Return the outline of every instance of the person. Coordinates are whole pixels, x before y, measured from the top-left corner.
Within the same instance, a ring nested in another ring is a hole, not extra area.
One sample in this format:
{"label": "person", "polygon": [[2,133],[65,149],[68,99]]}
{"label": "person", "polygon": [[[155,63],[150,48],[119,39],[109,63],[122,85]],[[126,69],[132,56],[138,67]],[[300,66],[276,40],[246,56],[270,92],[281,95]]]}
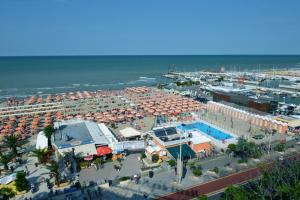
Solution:
{"label": "person", "polygon": [[31,183],[31,192],[34,192],[35,187],[33,183]]}
{"label": "person", "polygon": [[12,166],[10,166],[10,169],[13,174],[14,171],[14,167]]}

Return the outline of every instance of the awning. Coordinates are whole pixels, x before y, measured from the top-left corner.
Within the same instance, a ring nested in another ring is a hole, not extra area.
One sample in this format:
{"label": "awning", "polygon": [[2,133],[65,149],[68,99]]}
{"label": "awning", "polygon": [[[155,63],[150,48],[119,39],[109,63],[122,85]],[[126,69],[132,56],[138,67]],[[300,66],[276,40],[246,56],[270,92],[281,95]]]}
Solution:
{"label": "awning", "polygon": [[93,160],[93,155],[88,155],[84,157],[85,162],[86,161],[90,161]]}
{"label": "awning", "polygon": [[97,156],[101,156],[105,155],[110,154],[112,153],[112,149],[107,146],[100,146],[102,147],[98,147],[96,150],[97,152]]}

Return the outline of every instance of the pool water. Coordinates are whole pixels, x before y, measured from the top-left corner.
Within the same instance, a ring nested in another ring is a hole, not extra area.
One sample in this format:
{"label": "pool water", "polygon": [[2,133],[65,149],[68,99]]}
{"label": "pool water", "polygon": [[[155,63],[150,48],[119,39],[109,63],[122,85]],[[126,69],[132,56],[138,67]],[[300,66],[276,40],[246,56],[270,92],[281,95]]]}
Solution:
{"label": "pool water", "polygon": [[199,122],[196,122],[196,123],[184,125],[177,126],[178,129],[185,131],[193,130],[197,130],[212,137],[217,140],[221,140],[220,141],[232,138],[234,137],[230,135],[221,131],[207,124]]}

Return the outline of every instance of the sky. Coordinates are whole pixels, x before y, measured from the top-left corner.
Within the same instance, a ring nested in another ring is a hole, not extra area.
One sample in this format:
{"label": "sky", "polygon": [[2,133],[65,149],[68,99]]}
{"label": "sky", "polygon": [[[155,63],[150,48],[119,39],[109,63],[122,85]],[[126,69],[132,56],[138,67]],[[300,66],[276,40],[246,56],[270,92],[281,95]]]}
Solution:
{"label": "sky", "polygon": [[197,55],[270,54],[300,54],[300,0],[294,0],[87,0],[0,0],[0,56],[68,55]]}

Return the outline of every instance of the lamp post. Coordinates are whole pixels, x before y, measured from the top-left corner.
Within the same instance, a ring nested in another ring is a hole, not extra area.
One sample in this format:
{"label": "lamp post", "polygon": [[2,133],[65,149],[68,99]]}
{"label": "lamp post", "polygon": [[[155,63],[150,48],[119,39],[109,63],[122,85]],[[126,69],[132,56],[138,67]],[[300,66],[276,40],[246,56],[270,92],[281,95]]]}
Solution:
{"label": "lamp post", "polygon": [[182,167],[182,135],[181,131],[179,131],[180,135],[180,149],[179,156],[177,160],[177,182],[180,183],[181,183],[182,179],[182,170],[183,172]]}

